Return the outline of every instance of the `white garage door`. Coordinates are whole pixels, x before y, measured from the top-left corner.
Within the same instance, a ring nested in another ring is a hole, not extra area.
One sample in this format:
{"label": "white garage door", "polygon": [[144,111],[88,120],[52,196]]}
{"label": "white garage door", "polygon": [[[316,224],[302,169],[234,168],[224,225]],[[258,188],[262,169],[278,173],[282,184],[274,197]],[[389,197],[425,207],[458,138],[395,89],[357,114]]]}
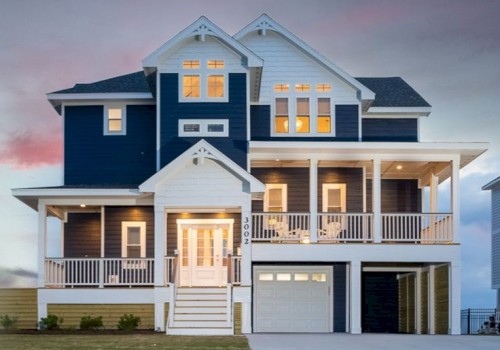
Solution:
{"label": "white garage door", "polygon": [[332,316],[333,315],[332,298],[330,291],[332,286],[332,266],[254,266],[254,332],[333,332]]}

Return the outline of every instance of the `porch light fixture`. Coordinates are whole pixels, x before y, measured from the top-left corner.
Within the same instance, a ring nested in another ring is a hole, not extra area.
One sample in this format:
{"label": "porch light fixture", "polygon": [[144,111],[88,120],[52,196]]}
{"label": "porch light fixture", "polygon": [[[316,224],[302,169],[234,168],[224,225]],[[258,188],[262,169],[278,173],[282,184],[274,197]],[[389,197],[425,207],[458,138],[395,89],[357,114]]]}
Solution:
{"label": "porch light fixture", "polygon": [[80,204],[80,205],[81,208],[85,208],[86,206],[86,204]]}
{"label": "porch light fixture", "polygon": [[396,168],[398,170],[402,170],[403,168],[403,166],[401,165],[397,165]]}

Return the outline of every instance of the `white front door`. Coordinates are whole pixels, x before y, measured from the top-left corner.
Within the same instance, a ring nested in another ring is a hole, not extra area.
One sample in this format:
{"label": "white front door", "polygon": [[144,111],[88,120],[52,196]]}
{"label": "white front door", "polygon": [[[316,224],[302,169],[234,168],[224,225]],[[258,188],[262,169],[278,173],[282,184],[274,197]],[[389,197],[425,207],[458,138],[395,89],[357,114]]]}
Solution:
{"label": "white front door", "polygon": [[180,285],[185,286],[222,286],[227,284],[228,249],[232,248],[232,221],[229,223],[224,220],[204,219],[206,220],[178,220],[178,235],[180,267]]}

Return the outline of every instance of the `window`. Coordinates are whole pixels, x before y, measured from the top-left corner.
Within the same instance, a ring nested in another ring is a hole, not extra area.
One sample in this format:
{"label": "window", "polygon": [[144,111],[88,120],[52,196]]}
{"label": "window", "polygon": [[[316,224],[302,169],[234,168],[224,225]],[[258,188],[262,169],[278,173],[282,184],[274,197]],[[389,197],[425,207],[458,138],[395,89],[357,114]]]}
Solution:
{"label": "window", "polygon": [[223,98],[224,96],[224,76],[222,75],[210,75],[207,77],[208,91],[208,97],[211,98]]}
{"label": "window", "polygon": [[295,91],[298,92],[309,92],[310,90],[310,84],[296,84],[295,87]]}
{"label": "window", "polygon": [[104,106],[104,135],[126,135],[126,119],[125,106]]}
{"label": "window", "polygon": [[331,109],[330,98],[318,98],[317,102],[318,107],[317,120],[317,133],[331,133]]}
{"label": "window", "polygon": [[226,102],[228,93],[227,81],[227,74],[224,70],[226,66],[224,60],[216,59],[210,60],[188,59],[182,61],[180,70],[179,87],[179,101],[183,102],[216,101],[221,101]]}
{"label": "window", "polygon": [[142,258],[146,257],[146,222],[139,221],[137,222],[122,222],[122,257],[127,258]]}
{"label": "window", "polygon": [[224,67],[224,60],[208,60],[207,63],[207,68],[210,69],[223,69]]}
{"label": "window", "polygon": [[275,133],[288,133],[289,118],[288,111],[288,98],[276,98],[275,105],[275,118],[274,129]]}
{"label": "window", "polygon": [[277,273],[276,276],[276,280],[279,281],[291,281],[291,274],[289,273]]}
{"label": "window", "polygon": [[264,196],[264,212],[287,212],[287,184],[267,184]]}
{"label": "window", "polygon": [[179,131],[178,135],[181,137],[198,137],[202,136],[215,137],[225,137],[229,136],[229,122],[227,119],[213,120],[191,119],[179,119]]}
{"label": "window", "polygon": [[186,98],[200,98],[200,76],[198,75],[184,75],[183,78],[183,97]]}
{"label": "window", "polygon": [[323,184],[323,202],[322,211],[326,213],[339,213],[346,212],[346,184],[339,184]]}
{"label": "window", "polygon": [[331,84],[323,83],[319,83],[321,84],[316,84],[316,91],[319,92],[330,92],[331,90]]}
{"label": "window", "polygon": [[183,63],[183,68],[186,69],[199,69],[200,67],[200,61],[198,60],[184,60]]}
{"label": "window", "polygon": [[289,90],[289,84],[275,84],[274,87],[274,91],[277,92],[288,92]]}
{"label": "window", "polygon": [[297,113],[296,120],[296,133],[310,133],[310,121],[309,102],[309,98],[297,98],[297,104],[296,109]]}

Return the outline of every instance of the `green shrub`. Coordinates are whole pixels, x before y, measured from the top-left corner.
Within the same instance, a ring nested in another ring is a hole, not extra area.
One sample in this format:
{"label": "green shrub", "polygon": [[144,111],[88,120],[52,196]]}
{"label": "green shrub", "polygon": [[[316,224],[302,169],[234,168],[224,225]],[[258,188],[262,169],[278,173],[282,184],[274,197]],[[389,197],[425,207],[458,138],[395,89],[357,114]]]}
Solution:
{"label": "green shrub", "polygon": [[4,317],[0,317],[0,324],[4,329],[9,330],[15,329],[17,328],[17,324],[18,318],[16,317],[12,317],[12,318],[7,315],[2,316]]}
{"label": "green shrub", "polygon": [[95,317],[87,316],[89,315],[82,317],[80,323],[80,329],[85,330],[97,330],[101,328],[103,328],[102,316]]}
{"label": "green shrub", "polygon": [[45,318],[41,318],[41,320],[38,324],[39,329],[42,330],[56,330],[60,329],[60,325],[63,323],[63,319],[55,315],[50,314]]}
{"label": "green shrub", "polygon": [[138,326],[140,322],[141,318],[132,314],[123,314],[125,315],[121,316],[119,321],[117,325],[118,329],[126,331],[130,331],[135,330]]}

